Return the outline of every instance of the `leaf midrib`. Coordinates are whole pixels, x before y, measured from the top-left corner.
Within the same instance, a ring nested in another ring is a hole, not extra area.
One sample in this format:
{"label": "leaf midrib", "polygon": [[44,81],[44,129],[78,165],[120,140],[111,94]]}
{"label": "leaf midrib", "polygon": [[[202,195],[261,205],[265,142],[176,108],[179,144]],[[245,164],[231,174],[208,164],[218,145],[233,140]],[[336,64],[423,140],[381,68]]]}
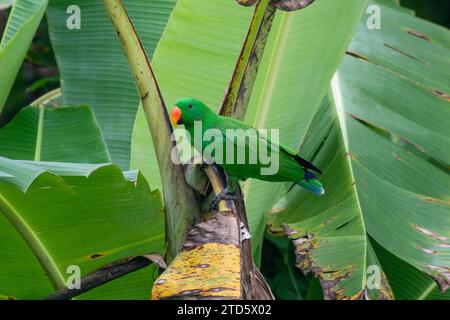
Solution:
{"label": "leaf midrib", "polygon": [[437,286],[436,282],[432,281],[431,282],[429,286],[428,286],[418,298],[418,300],[425,300]]}
{"label": "leaf midrib", "polygon": [[55,289],[60,289],[65,287],[65,280],[51,256],[38,236],[23,218],[14,206],[0,193],[0,213],[3,213],[16,229],[26,242],[46,272],[52,284]]}
{"label": "leaf midrib", "polygon": [[37,131],[36,140],[35,152],[34,161],[41,161],[42,143],[43,136],[44,122],[44,114],[45,110],[43,106],[39,106],[38,129],[37,127]]}
{"label": "leaf midrib", "polygon": [[[344,143],[344,147],[347,152],[349,149],[348,139],[345,118],[344,108],[342,99],[341,90],[339,83],[339,79],[338,72],[336,72],[331,82],[331,88],[334,105],[338,116],[339,132],[341,133]],[[367,235],[366,225],[365,223],[364,216],[357,188],[355,182],[352,186],[354,196],[358,207],[358,211],[360,215],[364,235]],[[363,259],[364,266],[363,270],[367,270],[367,254],[368,248],[367,237],[365,237],[365,242],[364,261]],[[353,167],[351,162],[350,157],[345,157],[353,181],[355,181],[355,177]],[[363,282],[363,288],[367,287],[366,286],[366,274],[364,271]]]}

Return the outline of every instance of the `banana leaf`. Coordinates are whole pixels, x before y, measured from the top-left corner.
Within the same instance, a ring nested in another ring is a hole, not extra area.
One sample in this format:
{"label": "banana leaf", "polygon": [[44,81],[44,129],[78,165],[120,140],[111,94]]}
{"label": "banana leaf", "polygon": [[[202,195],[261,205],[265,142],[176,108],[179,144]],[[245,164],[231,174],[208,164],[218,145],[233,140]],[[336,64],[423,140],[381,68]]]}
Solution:
{"label": "banana leaf", "polygon": [[86,106],[60,107],[56,108],[41,106],[30,106],[22,109],[13,120],[0,130],[0,155],[11,159],[87,163],[105,163],[111,161],[101,132],[90,108]]}
{"label": "banana leaf", "polygon": [[[164,250],[164,242],[162,205],[159,193],[151,191],[143,176],[136,171],[124,173],[114,164],[77,164],[15,160],[0,157],[0,261],[0,297],[8,299],[38,299],[50,294],[53,290],[65,287],[72,274],[68,268],[74,266],[79,268],[82,276],[104,265],[123,258]],[[78,298],[115,299],[144,299],[149,297],[155,274],[154,268],[147,268],[95,289]]]}
{"label": "banana leaf", "polygon": [[[86,106],[60,106],[60,90],[55,90],[33,102],[33,106],[22,109],[14,119],[0,130],[0,228],[2,232],[0,239],[0,264],[3,271],[0,277],[0,299],[39,299],[64,286],[71,275],[69,266],[79,266],[81,277],[110,262],[136,255],[164,251],[164,224],[161,199],[158,191],[151,191],[142,175],[135,171],[122,173],[117,166],[109,164],[109,155],[102,134],[90,108]],[[126,275],[78,297],[80,299],[145,299],[149,297],[153,282],[157,275],[155,266],[150,266],[134,273]],[[54,161],[70,161],[79,163],[63,163]],[[22,160],[8,160],[5,156]]]}
{"label": "banana leaf", "polygon": [[0,45],[0,123],[5,122],[1,120],[11,117],[23,106],[14,106],[14,108],[3,109],[12,86],[30,45],[34,35],[45,12],[48,0],[15,0],[8,19],[8,20]]}
{"label": "banana leaf", "polygon": [[[50,1],[47,13],[50,37],[52,45],[60,71],[61,85],[64,105],[88,105],[92,107],[104,136],[113,162],[118,164],[123,170],[129,170],[130,144],[135,116],[138,109],[140,98],[137,93],[133,79],[115,31],[100,1],[78,0],[64,0],[60,1]],[[148,57],[151,58],[172,9],[176,0],[152,0],[148,1],[134,0],[123,1],[127,10],[146,51]],[[66,13],[69,6],[78,6],[80,15],[80,29],[70,29],[66,27],[66,21],[78,12]]]}
{"label": "banana leaf", "polygon": [[[369,30],[363,20],[342,64],[333,80],[330,93],[319,110],[302,145],[302,150],[313,157],[316,163],[324,168],[323,182],[328,193],[322,198],[316,198],[294,189],[273,209],[270,223],[273,230],[278,232],[282,227],[297,243],[297,258],[307,261],[299,266],[316,274],[324,281],[330,280],[329,268],[335,270],[331,280],[340,280],[332,285],[332,292],[344,293],[342,298],[351,298],[356,291],[355,282],[360,283],[361,294],[368,295],[366,270],[369,265],[381,266],[379,261],[370,262],[368,258],[378,258],[364,235],[370,235],[380,246],[400,260],[431,276],[443,291],[449,287],[450,223],[449,209],[448,158],[449,141],[447,124],[450,118],[448,94],[448,30],[416,18],[394,6],[385,6],[376,1],[370,3],[380,6],[383,17],[383,30]],[[339,246],[339,255],[326,254],[337,242],[342,242]],[[328,288],[322,284],[326,298]],[[348,282],[349,277],[354,277],[354,281]],[[381,284],[390,282],[388,277]],[[390,295],[379,295],[384,299]]]}

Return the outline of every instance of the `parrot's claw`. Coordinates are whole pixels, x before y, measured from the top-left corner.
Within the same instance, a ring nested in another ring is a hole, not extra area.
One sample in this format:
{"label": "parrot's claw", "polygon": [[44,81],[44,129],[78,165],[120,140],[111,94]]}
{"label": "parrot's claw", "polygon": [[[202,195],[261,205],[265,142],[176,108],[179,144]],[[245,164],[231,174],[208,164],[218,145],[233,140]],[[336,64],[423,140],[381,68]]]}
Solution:
{"label": "parrot's claw", "polygon": [[208,164],[204,161],[202,161],[199,166],[200,171],[204,172],[203,171],[208,167]]}
{"label": "parrot's claw", "polygon": [[224,188],[220,193],[215,196],[211,202],[210,206],[210,210],[213,209],[217,209],[218,203],[223,200],[235,200],[239,197],[234,196],[226,186],[225,190]]}

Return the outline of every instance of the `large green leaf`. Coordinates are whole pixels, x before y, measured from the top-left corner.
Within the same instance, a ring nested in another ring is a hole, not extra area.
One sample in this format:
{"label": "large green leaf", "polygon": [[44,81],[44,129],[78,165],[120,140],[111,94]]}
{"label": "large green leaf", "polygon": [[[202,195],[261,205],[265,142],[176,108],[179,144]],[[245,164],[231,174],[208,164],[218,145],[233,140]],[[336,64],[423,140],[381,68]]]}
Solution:
{"label": "large green leaf", "polygon": [[[37,28],[47,7],[47,0],[16,0],[13,5],[3,36],[0,43],[0,117],[7,117],[16,112],[16,105],[14,110],[4,109],[5,103],[16,76],[21,66]],[[17,105],[17,109],[21,107]]]}
{"label": "large green leaf", "polygon": [[[100,165],[21,161],[0,157],[0,250],[0,296],[22,299],[42,298],[54,289],[64,287],[67,279],[71,274],[66,272],[68,266],[77,265],[83,275],[113,261],[127,257],[152,252],[161,252],[164,248],[163,219],[161,199],[158,192],[152,192],[142,175],[135,171],[123,174],[117,166],[108,164]],[[153,280],[153,270],[149,269],[125,277],[85,294],[85,298],[148,298]]]}
{"label": "large green leaf", "polygon": [[53,108],[44,106],[38,107],[31,106],[22,109],[10,123],[0,130],[0,155],[12,159],[46,161],[90,163],[105,163],[110,161],[108,152],[101,132],[90,108],[86,106]]}
{"label": "large green leaf", "polygon": [[[447,30],[420,20],[401,10],[375,2],[381,7],[383,22],[382,30],[368,30],[365,20],[361,22],[358,32],[332,84],[331,93],[315,116],[302,147],[303,152],[315,158],[315,162],[325,170],[323,181],[327,194],[320,199],[293,189],[276,207],[271,222],[273,228],[284,224],[290,236],[296,239],[298,254],[309,262],[305,266],[325,280],[330,275],[325,272],[331,268],[340,276],[359,263],[356,268],[333,287],[348,294],[356,291],[354,286],[345,281],[351,277],[361,280],[360,272],[377,260],[375,252],[371,250],[364,234],[368,233],[379,244],[394,255],[433,277],[444,290],[449,286],[450,226],[449,206],[448,160],[449,139],[448,78],[444,75],[449,69],[448,48],[444,44],[449,35]],[[327,255],[327,251],[339,242],[339,255]]]}
{"label": "large green leaf", "polygon": [[[302,136],[328,87],[329,82],[339,63],[351,38],[366,2],[322,0],[299,12],[291,13],[277,12],[251,99],[247,118],[247,122],[259,127],[279,128],[283,142],[294,147],[299,145]],[[154,57],[153,64],[162,92],[169,107],[179,98],[185,96],[197,97],[214,109],[218,107],[231,76],[248,28],[253,9],[242,7],[230,0],[205,1],[197,0],[180,0],[177,5],[168,24]],[[252,180],[245,186],[247,210],[254,243],[257,247],[262,237],[264,213],[270,209],[276,199],[277,190],[282,186]],[[158,187],[159,176],[144,113],[139,111],[135,126],[132,144],[132,167],[141,169],[153,186]]]}
{"label": "large green leaf", "polygon": [[[353,181],[352,174],[345,157],[345,148],[337,113],[329,99],[325,99],[312,122],[307,135],[308,139],[302,146],[303,152],[312,157],[316,151],[318,142],[323,142],[319,152],[315,157],[314,162],[321,166],[325,173],[321,180],[326,189],[326,196],[318,197],[299,188],[294,188],[283,197],[272,210],[273,216],[269,217],[271,229],[275,232],[283,227],[286,234],[293,239],[297,258],[297,266],[306,273],[310,272],[320,277],[325,297],[329,299],[361,298],[365,295],[367,278],[366,271],[369,264],[368,245],[364,221]],[[386,285],[383,289],[385,297],[390,297],[389,289]]]}
{"label": "large green leaf", "polygon": [[428,276],[384,249],[378,244],[374,243],[374,248],[379,259],[388,278],[396,299],[403,300],[450,300],[450,290],[445,293],[441,293],[436,282]]}
{"label": "large green leaf", "polygon": [[[306,134],[307,129],[327,90],[331,79],[338,66],[353,35],[363,10],[367,1],[318,1],[299,13],[283,13],[279,21],[277,34],[273,34],[267,45],[267,51],[263,59],[260,71],[250,103],[247,121],[258,128],[280,129],[280,141],[297,150]],[[248,180],[243,187],[246,195],[246,204],[249,214],[250,223],[256,243],[260,242],[264,228],[264,214],[269,212],[274,203],[287,189],[285,184],[274,185],[270,183],[254,180]]]}
{"label": "large green leaf", "polygon": [[[126,171],[129,167],[130,145],[133,125],[140,98],[137,93],[133,79],[116,34],[101,2],[86,0],[64,0],[60,1],[51,1],[47,12],[51,39],[60,71],[64,105],[76,105],[85,104],[91,106],[103,132],[113,161]],[[150,59],[176,0],[172,0],[124,0],[124,4]],[[80,7],[81,19],[81,29],[68,29],[65,22],[72,14],[66,13],[68,7],[73,5]]]}
{"label": "large green leaf", "polygon": [[[392,253],[435,278],[444,290],[450,285],[450,252],[449,177],[441,165],[433,165],[436,161],[447,167],[450,161],[450,131],[448,125],[450,114],[448,94],[450,87],[448,82],[450,61],[448,56],[450,35],[448,30],[399,12],[393,8],[383,7],[383,31],[368,32],[362,26],[349,50],[353,54],[363,58],[347,57],[339,71],[333,89],[339,105],[341,120],[346,129],[348,148],[352,155],[350,161],[369,233],[379,244]],[[390,136],[390,140],[376,133],[375,128]],[[434,161],[423,159],[430,156]],[[399,139],[402,143],[396,144]]]}

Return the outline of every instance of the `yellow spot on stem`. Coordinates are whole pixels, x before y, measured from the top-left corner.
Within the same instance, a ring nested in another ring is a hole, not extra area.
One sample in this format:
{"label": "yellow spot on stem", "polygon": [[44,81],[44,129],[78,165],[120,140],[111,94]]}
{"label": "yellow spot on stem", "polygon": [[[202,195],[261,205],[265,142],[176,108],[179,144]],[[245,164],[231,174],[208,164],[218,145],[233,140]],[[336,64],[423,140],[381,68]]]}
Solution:
{"label": "yellow spot on stem", "polygon": [[178,254],[172,263],[154,284],[151,299],[156,300],[179,296],[195,296],[222,297],[230,299],[239,299],[241,295],[240,276],[240,251],[237,246],[230,244],[207,243],[191,250],[185,250]]}

